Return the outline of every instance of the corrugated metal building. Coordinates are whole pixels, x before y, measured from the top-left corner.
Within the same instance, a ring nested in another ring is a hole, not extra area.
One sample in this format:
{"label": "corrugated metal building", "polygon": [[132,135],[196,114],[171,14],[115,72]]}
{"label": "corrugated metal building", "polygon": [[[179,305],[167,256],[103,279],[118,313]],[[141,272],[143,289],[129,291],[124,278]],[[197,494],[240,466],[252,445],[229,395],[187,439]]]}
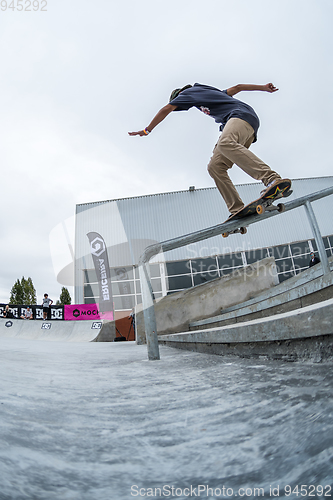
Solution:
{"label": "corrugated metal building", "polygon": [[[221,223],[229,216],[226,207],[216,188],[206,188],[76,205],[75,253],[75,303],[86,303],[98,301],[98,291],[97,280],[92,261],[87,233],[96,232],[102,235],[108,249],[115,309],[126,313],[141,301],[140,286],[136,267],[139,257],[148,245],[173,238]],[[244,266],[268,255],[274,255],[277,261],[280,280],[286,279],[308,267],[309,253],[316,248],[305,211],[303,207],[251,226],[246,235],[232,235],[226,239],[220,236],[159,255],[153,259],[151,267],[152,283],[156,298],[203,282],[231,271],[236,267]],[[333,196],[312,203],[328,254],[332,255],[333,241]],[[293,193],[287,201],[333,186],[333,176],[293,180]],[[257,198],[263,183],[250,183],[236,186],[245,204]]]}

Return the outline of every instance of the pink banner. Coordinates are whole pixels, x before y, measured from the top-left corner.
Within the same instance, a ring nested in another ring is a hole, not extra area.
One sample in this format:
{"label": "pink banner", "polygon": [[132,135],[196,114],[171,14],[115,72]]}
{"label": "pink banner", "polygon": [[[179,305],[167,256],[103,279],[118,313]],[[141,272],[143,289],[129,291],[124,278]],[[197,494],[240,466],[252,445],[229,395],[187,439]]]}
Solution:
{"label": "pink banner", "polygon": [[76,304],[72,305],[64,305],[64,319],[68,321],[72,320],[94,320],[98,319],[98,320],[102,319],[113,320],[113,311],[107,312],[102,312],[100,313],[99,309],[98,304]]}
{"label": "pink banner", "polygon": [[108,311],[104,312],[100,311],[99,312],[100,319],[111,320],[111,322],[114,318],[114,313],[112,311]]}

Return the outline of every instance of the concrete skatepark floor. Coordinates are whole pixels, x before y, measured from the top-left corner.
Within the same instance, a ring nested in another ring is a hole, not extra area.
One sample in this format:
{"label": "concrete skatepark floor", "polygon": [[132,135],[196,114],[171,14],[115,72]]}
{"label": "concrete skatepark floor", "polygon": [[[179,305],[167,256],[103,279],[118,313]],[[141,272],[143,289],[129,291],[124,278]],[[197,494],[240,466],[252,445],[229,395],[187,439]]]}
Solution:
{"label": "concrete skatepark floor", "polygon": [[146,346],[138,346],[134,343],[71,343],[8,339],[0,339],[1,364],[0,369],[0,499],[57,499],[100,500],[142,498],[186,498],[199,496],[199,484],[211,489],[201,490],[201,498],[236,498],[240,488],[247,488],[246,498],[254,498],[254,488],[262,488],[266,498],[271,498],[270,488],[280,488],[280,498],[286,485],[328,485],[332,483],[333,459],[333,376],[331,364],[293,363],[259,360],[247,360],[192,353],[161,346],[161,361],[148,361]]}

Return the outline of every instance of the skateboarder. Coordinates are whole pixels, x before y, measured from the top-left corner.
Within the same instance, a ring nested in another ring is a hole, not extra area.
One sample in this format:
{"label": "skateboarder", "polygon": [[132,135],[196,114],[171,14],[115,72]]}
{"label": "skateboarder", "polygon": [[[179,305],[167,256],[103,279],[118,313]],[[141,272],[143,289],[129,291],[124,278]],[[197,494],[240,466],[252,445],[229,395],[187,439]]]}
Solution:
{"label": "skateboarder", "polygon": [[135,132],[128,132],[132,136],[146,136],[173,111],[187,110],[194,106],[199,110],[215,119],[220,125],[221,135],[214,149],[213,154],[208,165],[208,170],[224,200],[232,216],[245,206],[230,178],[227,171],[232,167],[234,163],[253,178],[257,180],[261,180],[266,188],[270,187],[282,179],[280,175],[274,171],[254,154],[248,150],[251,144],[257,140],[257,133],[259,126],[259,119],[252,107],[241,101],[232,97],[242,91],[262,91],[273,93],[278,90],[271,82],[265,85],[239,84],[222,91],[216,88],[196,83],[175,90],[171,93],[169,104],[165,105],[156,115],[151,122],[145,129]]}

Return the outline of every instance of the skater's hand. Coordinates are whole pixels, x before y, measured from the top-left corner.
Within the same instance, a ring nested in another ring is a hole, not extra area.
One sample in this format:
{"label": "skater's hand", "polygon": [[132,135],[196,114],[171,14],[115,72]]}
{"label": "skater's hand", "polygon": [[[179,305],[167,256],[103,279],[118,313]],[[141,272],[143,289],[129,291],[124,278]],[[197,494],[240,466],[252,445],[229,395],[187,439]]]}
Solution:
{"label": "skater's hand", "polygon": [[275,87],[272,83],[267,83],[269,84],[264,85],[264,91],[266,91],[270,93],[272,93],[278,91],[279,89]]}
{"label": "skater's hand", "polygon": [[141,136],[145,136],[149,135],[145,133],[144,130],[140,130],[142,131],[133,132],[129,132],[127,133],[131,136],[135,136],[137,135]]}
{"label": "skater's hand", "polygon": [[135,132],[128,132],[129,136],[134,136],[138,135],[142,137],[147,135],[152,132],[153,129],[162,121],[173,111],[178,108],[177,107],[177,106],[169,104],[168,104],[162,108],[155,116],[145,129]]}

